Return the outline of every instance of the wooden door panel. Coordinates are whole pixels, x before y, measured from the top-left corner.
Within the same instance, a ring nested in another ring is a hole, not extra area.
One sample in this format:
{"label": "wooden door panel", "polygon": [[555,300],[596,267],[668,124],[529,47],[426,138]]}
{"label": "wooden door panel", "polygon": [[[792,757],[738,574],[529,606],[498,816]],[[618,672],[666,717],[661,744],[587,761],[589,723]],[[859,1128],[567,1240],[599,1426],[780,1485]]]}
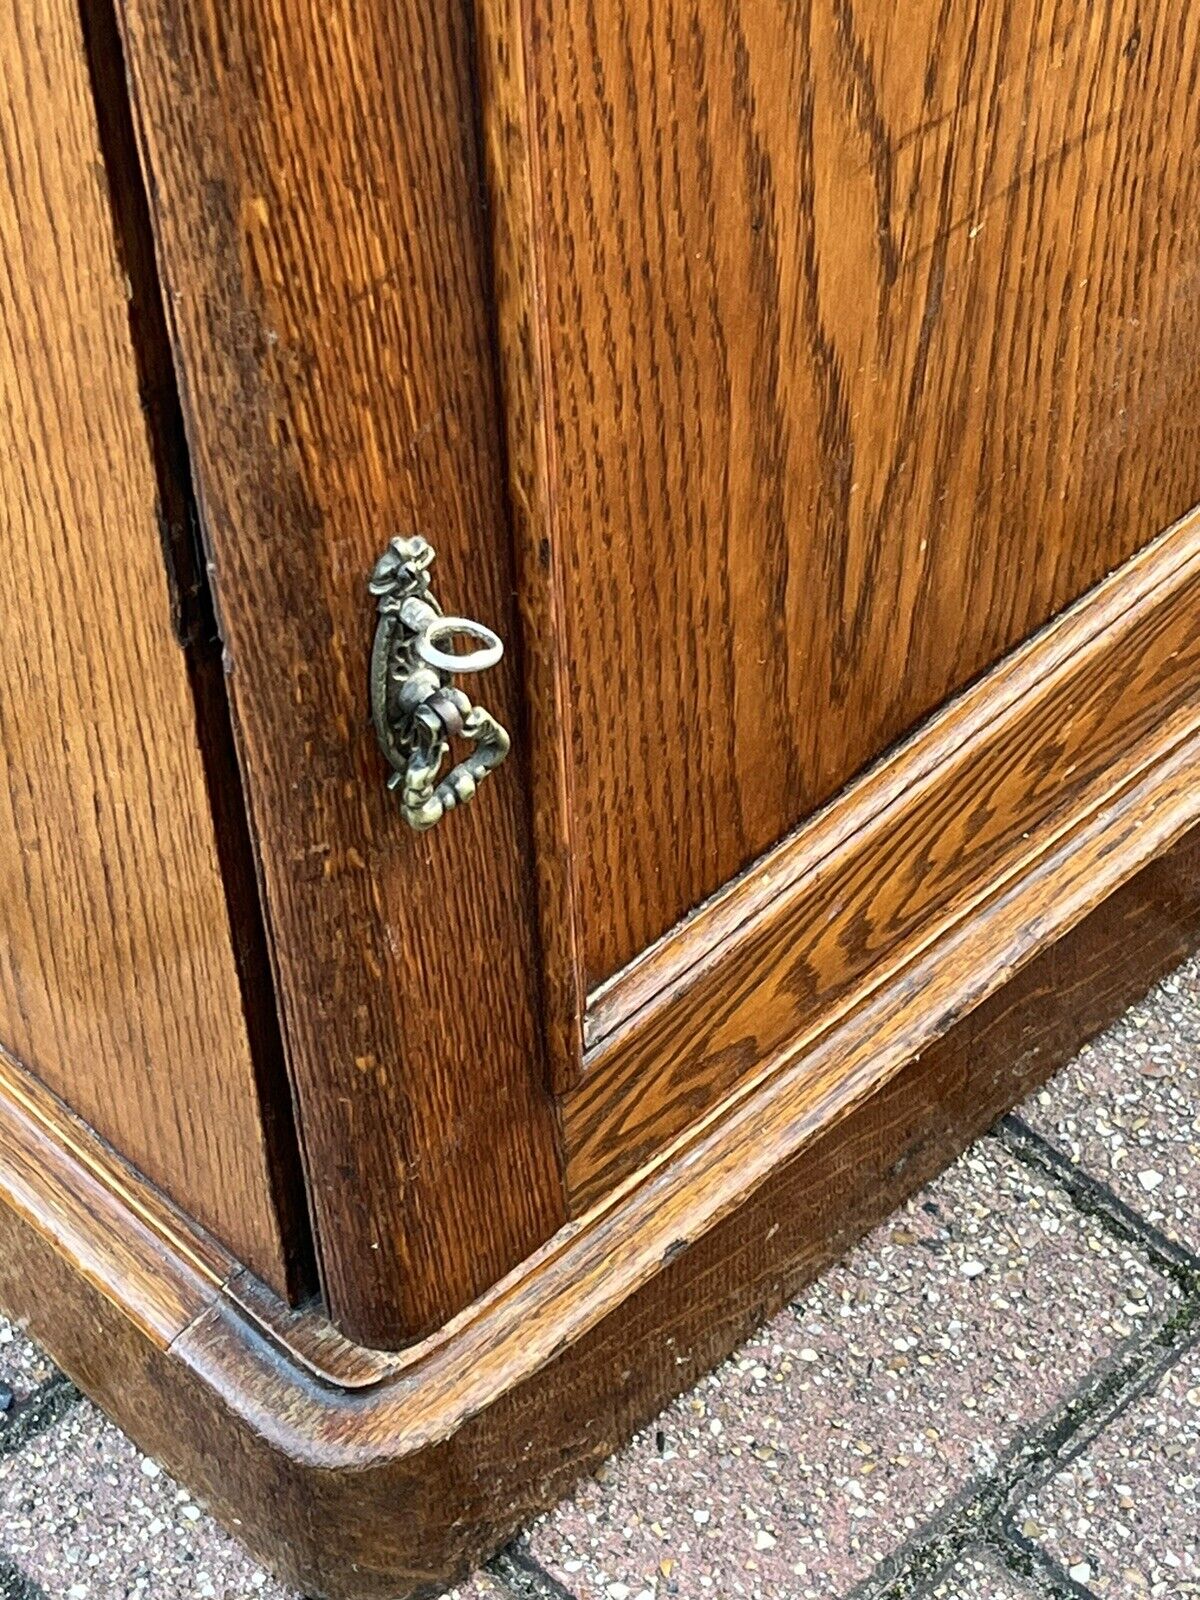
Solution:
{"label": "wooden door panel", "polygon": [[320,1259],[331,1313],[352,1336],[390,1346],[438,1326],[552,1232],[564,1212],[554,1104],[547,1089],[538,1024],[521,741],[471,804],[422,835],[405,824],[372,732],[366,690],[375,611],[366,583],[390,536],[421,532],[437,547],[436,592],[447,607],[494,625],[512,648],[479,689],[485,704],[520,735],[519,652],[491,333],[470,5],[374,0],[313,4],[123,0],[120,12],[183,393],[277,968]]}
{"label": "wooden door panel", "polygon": [[0,50],[6,66],[0,106],[0,162],[10,185],[0,222],[0,617],[0,1047],[66,1100],[115,1147],[282,1293],[287,1292],[287,1257],[265,1124],[286,1110],[261,1106],[185,651],[174,633],[159,521],[164,516],[131,334],[132,287],[118,249],[78,10],[69,0],[48,0],[36,7],[0,0]]}
{"label": "wooden door panel", "polygon": [[1200,499],[1200,95],[1200,14],[1184,0],[1081,6],[1032,0],[812,0],[808,2],[684,0],[492,0],[484,6],[485,66],[517,498],[524,505],[531,573],[559,630],[558,699],[534,685],[560,747],[539,775],[543,856],[569,838],[574,883],[549,887],[561,958],[592,992],[775,843],[921,719]]}

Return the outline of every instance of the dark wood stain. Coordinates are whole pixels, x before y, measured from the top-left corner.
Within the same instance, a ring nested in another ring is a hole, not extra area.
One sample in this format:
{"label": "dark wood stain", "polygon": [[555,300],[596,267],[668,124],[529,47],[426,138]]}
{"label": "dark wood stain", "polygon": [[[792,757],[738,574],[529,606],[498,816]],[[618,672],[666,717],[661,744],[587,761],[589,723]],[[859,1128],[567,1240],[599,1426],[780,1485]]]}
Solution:
{"label": "dark wood stain", "polygon": [[542,185],[529,129],[528,36],[524,0],[481,0],[477,8],[482,138],[489,184],[496,341],[502,375],[507,474],[523,628],[525,728],[529,741],[533,848],[540,940],[541,1002],[550,1078],[555,1091],[563,1092],[580,1077],[584,1009],[573,837],[574,710],[561,664],[566,581],[547,483],[554,476],[552,439],[547,428],[547,386],[551,382],[545,338],[538,216]]}

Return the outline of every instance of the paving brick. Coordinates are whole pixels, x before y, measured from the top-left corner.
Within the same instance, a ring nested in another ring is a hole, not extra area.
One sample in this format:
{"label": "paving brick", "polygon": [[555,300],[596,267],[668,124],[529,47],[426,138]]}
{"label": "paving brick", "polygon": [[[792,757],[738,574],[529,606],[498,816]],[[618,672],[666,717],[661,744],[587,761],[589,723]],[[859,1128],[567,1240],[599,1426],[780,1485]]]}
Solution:
{"label": "paving brick", "polygon": [[293,1600],[294,1593],[257,1567],[239,1545],[202,1512],[184,1489],[146,1458],[89,1402],[81,1401],[51,1429],[26,1443],[23,1449],[0,1460],[0,1542],[5,1552],[55,1600],[115,1600],[138,1596],[157,1600]]}
{"label": "paving brick", "polygon": [[1017,1514],[1018,1525],[1097,1596],[1171,1598],[1200,1595],[1200,1350],[1194,1349],[1168,1371],[1158,1384],[1099,1434],[1086,1451],[1047,1482]]}
{"label": "paving brick", "polygon": [[41,1384],[56,1375],[57,1370],[49,1359],[23,1332],[21,1328],[6,1318],[0,1316],[0,1381],[12,1391],[16,1403],[23,1401]]}
{"label": "paving brick", "polygon": [[1021,1108],[1025,1119],[1091,1175],[1108,1184],[1129,1205],[1179,1243],[1200,1252],[1200,960],[1190,960],[1081,1053],[1054,1081]]}
{"label": "paving brick", "polygon": [[1079,1216],[1068,1199],[985,1140],[699,1386],[530,1532],[530,1552],[580,1600],[633,1600],[644,1595],[799,1600],[843,1595],[979,1476],[994,1468],[1017,1435],[1053,1408],[1096,1362],[1158,1317],[1176,1293],[1142,1259]]}
{"label": "paving brick", "polygon": [[1044,1600],[1044,1590],[1010,1571],[994,1553],[986,1551],[966,1556],[934,1589],[929,1600]]}
{"label": "paving brick", "polygon": [[[19,1457],[0,1467],[0,1562],[4,1551],[55,1600],[145,1595],[149,1600],[218,1596],[222,1600],[300,1600],[295,1594],[264,1571],[192,1501],[185,1491],[140,1452],[89,1403],[79,1402],[68,1417],[54,1418],[52,1434],[21,1442]],[[53,1362],[13,1323],[0,1316],[0,1380],[14,1391],[13,1418],[40,1385],[60,1375]],[[483,1572],[446,1594],[445,1600],[510,1600],[509,1592]],[[0,1416],[0,1450],[4,1445],[6,1421]]]}

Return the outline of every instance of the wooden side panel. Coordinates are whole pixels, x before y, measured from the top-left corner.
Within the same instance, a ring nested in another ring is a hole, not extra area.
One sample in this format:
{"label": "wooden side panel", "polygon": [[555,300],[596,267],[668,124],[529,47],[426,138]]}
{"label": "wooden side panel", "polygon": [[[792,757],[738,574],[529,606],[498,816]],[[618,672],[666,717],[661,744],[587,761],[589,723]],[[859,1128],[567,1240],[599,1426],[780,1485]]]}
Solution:
{"label": "wooden side panel", "polygon": [[531,127],[532,219],[521,224],[519,198],[497,193],[531,260],[524,310],[536,321],[549,444],[517,465],[538,478],[544,566],[562,588],[581,946],[588,988],[606,979],[795,826],[892,741],[1200,500],[1200,11],[1186,0],[1082,6],[1059,0],[727,0],[522,0],[527,106],[515,71],[488,105],[500,172],[522,118]]}
{"label": "wooden side panel", "polygon": [[[437,1325],[545,1238],[564,1215],[555,1123],[536,1018],[515,611],[490,339],[470,5],[397,0],[194,4],[189,0],[123,0],[122,20],[197,476],[265,885],[328,1302],[347,1331],[369,1343],[392,1344]],[[375,620],[365,581],[390,534],[420,531],[438,548],[436,593],[448,607],[493,624],[514,647],[479,695],[517,734],[517,750],[474,801],[424,837],[411,834],[388,792],[366,710],[367,659]]]}
{"label": "wooden side panel", "polygon": [[131,342],[126,275],[118,258],[77,8],[67,0],[28,5],[1,0],[0,51],[5,67],[0,107],[0,161],[8,184],[0,221],[0,602],[4,636],[0,662],[0,1047],[23,1063],[255,1270],[283,1290],[285,1266],[184,650],[173,637],[153,466]]}

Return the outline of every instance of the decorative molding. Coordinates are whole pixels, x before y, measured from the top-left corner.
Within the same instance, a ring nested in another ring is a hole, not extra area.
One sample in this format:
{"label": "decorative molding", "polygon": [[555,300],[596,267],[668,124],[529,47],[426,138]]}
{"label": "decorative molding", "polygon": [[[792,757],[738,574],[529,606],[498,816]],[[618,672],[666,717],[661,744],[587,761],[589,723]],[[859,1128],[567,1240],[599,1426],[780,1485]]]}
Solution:
{"label": "decorative molding", "polygon": [[1120,785],[1162,757],[1166,738],[1180,736],[1200,714],[1200,515],[1193,512],[951,704],[825,810],[626,971],[592,1007],[590,1027],[601,1036],[586,1057],[585,1078],[562,1103],[572,1211],[578,1215],[734,1095],[803,1053],[933,945],[972,925],[979,906],[1003,886],[1042,874],[1045,851],[1107,806]]}

